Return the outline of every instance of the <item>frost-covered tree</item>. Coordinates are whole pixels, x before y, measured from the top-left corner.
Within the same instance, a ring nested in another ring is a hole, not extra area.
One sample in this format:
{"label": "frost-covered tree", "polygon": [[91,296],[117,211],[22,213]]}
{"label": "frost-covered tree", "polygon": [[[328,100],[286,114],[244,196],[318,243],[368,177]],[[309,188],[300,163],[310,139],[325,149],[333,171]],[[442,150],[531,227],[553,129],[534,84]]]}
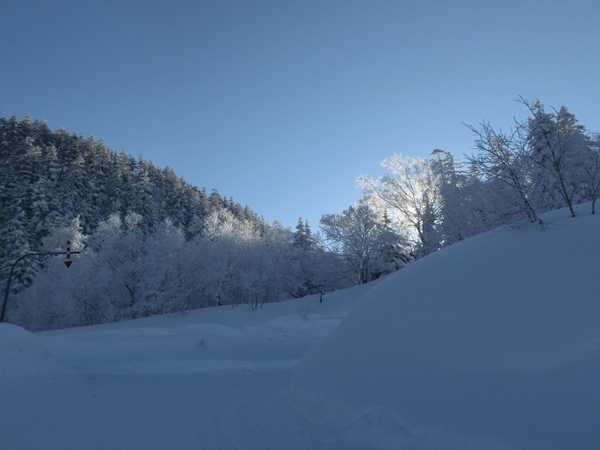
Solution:
{"label": "frost-covered tree", "polygon": [[411,240],[419,257],[425,256],[437,250],[441,244],[440,228],[442,201],[439,186],[439,176],[428,161],[420,158],[415,159],[395,153],[392,157],[383,161],[382,166],[390,170],[392,174],[387,174],[378,180],[374,180],[364,175],[359,177],[357,181],[367,195],[374,196],[386,205],[396,220],[399,231]]}
{"label": "frost-covered tree", "polygon": [[492,192],[499,195],[504,201],[503,211],[499,214],[508,217],[513,217],[515,211],[523,214],[529,221],[534,222],[539,221],[537,213],[531,199],[534,186],[531,182],[531,162],[526,143],[522,135],[521,128],[517,127],[508,133],[497,131],[488,123],[482,122],[479,130],[472,126],[466,125],[476,135],[475,147],[478,151],[477,155],[465,156],[471,165],[481,176],[487,187],[491,187]]}
{"label": "frost-covered tree", "polygon": [[340,214],[327,214],[321,217],[320,226],[326,241],[333,251],[340,255],[345,262],[345,276],[355,284],[363,284],[375,279],[384,272],[391,271],[384,263],[395,263],[391,261],[388,244],[393,246],[398,244],[398,236],[384,225],[375,210],[365,204],[358,204],[345,210]]}
{"label": "frost-covered tree", "polygon": [[592,201],[592,214],[595,214],[595,206],[597,199],[600,194],[600,135],[596,133],[590,141],[590,146],[585,158],[583,159],[582,164],[583,171],[585,175],[587,194],[588,199]]}
{"label": "frost-covered tree", "polygon": [[[532,104],[521,98],[522,103],[529,109],[533,116],[528,119],[526,123],[528,135],[527,140],[530,147],[530,157],[535,163],[537,171],[534,175],[537,185],[551,186],[553,190],[569,208],[572,216],[576,215],[573,205],[579,201],[578,195],[581,191],[584,177],[582,162],[588,149],[588,139],[585,133],[585,127],[579,125],[574,115],[569,112],[565,106],[550,113],[546,112],[543,104],[538,99]],[[559,205],[551,205],[555,208]]]}
{"label": "frost-covered tree", "polygon": [[183,312],[193,307],[198,307],[191,302],[198,275],[189,270],[195,246],[186,242],[185,236],[182,228],[174,225],[168,218],[160,225],[144,241],[146,265],[147,267],[144,278],[144,314],[163,314],[178,311]]}
{"label": "frost-covered tree", "polygon": [[447,246],[466,238],[472,234],[469,225],[472,212],[466,199],[463,191],[467,183],[467,178],[461,169],[461,165],[455,162],[454,156],[450,153],[442,150],[437,149],[432,152],[433,159],[430,162],[431,167],[437,178],[439,192],[439,196],[441,203],[441,213],[442,219],[438,228],[440,232],[441,242],[441,246]]}

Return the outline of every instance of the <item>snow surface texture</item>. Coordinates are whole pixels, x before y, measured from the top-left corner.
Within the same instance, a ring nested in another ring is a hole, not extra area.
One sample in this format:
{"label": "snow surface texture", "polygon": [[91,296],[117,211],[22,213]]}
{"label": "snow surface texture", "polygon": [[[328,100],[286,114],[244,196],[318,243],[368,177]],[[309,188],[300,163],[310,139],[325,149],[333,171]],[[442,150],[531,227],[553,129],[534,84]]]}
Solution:
{"label": "snow surface texture", "polygon": [[600,441],[600,287],[600,220],[581,204],[579,217],[572,219],[564,209],[545,216],[546,226],[532,225],[501,229],[464,241],[417,262],[379,282],[329,294],[319,303],[318,296],[274,304],[252,311],[249,306],[214,308],[118,323],[32,334],[12,325],[0,324],[0,448],[5,449],[394,449],[428,450],[465,449],[597,449]]}
{"label": "snow surface texture", "polygon": [[345,430],[349,440],[388,449],[399,448],[600,449],[600,220],[588,214],[584,204],[579,217],[572,219],[562,210],[544,216],[545,227],[532,224],[497,230],[459,243],[410,265],[369,291],[336,329],[310,350],[295,367],[292,383],[294,409],[315,424]]}
{"label": "snow surface texture", "polygon": [[183,316],[179,314],[149,317],[132,321],[44,332],[33,334],[13,325],[0,323],[0,449],[254,449],[294,449],[347,448],[341,439],[333,439],[331,433],[318,431],[292,410],[289,395],[289,384],[293,366],[310,347],[336,326],[363,295],[378,283],[372,283],[347,290],[326,294],[321,304],[317,295],[293,301],[266,305],[254,312],[248,304],[234,308],[227,306],[192,311]]}
{"label": "snow surface texture", "polygon": [[6,324],[0,324],[0,398],[13,392],[26,389],[30,392],[43,389],[55,385],[75,384],[83,381],[85,378],[63,364],[47,350],[38,337],[17,326]]}

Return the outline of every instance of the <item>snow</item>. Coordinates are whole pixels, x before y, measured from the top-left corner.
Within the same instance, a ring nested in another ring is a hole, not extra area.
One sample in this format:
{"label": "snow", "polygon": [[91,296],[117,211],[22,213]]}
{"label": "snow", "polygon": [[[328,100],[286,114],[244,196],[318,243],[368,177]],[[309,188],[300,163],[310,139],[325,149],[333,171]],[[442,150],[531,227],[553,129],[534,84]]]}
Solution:
{"label": "snow", "polygon": [[35,391],[55,385],[74,384],[83,381],[83,377],[60,361],[48,351],[38,336],[28,332],[21,327],[2,323],[0,327],[0,398],[9,395],[15,391]]}
{"label": "snow", "polygon": [[546,226],[529,224],[516,228],[500,229],[462,242],[412,264],[372,289],[347,316],[343,323],[311,349],[295,367],[291,388],[295,410],[314,423],[355,432],[354,441],[378,442],[381,448],[398,448],[399,442],[412,448],[494,448],[535,449],[596,448],[600,440],[600,381],[600,301],[598,217],[585,214],[571,220],[563,210],[545,216]]}
{"label": "snow", "polygon": [[544,216],[545,226],[529,224],[495,230],[448,247],[377,282],[325,295],[322,304],[317,296],[263,306],[256,311],[245,305],[234,308],[227,306],[116,323],[33,334],[10,324],[0,324],[0,435],[3,449],[103,449],[107,448],[182,449],[502,449],[523,450],[576,448],[593,449],[600,440],[600,382],[599,217],[589,215],[589,205],[580,205],[580,215],[572,220],[564,209]]}

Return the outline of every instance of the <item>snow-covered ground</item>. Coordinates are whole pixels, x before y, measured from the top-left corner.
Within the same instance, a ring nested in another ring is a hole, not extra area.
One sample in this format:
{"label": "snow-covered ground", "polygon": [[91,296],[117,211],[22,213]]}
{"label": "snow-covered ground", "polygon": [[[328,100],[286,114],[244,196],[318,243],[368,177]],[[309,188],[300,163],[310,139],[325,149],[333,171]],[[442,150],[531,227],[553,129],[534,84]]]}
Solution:
{"label": "snow-covered ground", "polygon": [[33,334],[15,326],[0,323],[0,449],[406,449],[532,449],[600,449],[600,216],[590,216],[589,205],[580,205],[580,215],[573,220],[564,209],[544,216],[546,226],[528,224],[496,230],[451,246],[377,282],[325,295],[323,303],[315,296],[250,310],[250,306],[212,308],[127,322]]}

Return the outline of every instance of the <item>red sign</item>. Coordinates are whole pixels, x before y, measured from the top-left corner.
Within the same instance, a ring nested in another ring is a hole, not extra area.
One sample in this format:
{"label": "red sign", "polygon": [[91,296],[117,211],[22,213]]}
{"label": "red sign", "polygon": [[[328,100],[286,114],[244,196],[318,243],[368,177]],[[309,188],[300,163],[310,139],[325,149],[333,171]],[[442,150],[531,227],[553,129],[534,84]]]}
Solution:
{"label": "red sign", "polygon": [[[70,259],[70,241],[67,241],[67,259]],[[72,263],[73,262],[69,260],[64,262],[67,267],[68,269]]]}

